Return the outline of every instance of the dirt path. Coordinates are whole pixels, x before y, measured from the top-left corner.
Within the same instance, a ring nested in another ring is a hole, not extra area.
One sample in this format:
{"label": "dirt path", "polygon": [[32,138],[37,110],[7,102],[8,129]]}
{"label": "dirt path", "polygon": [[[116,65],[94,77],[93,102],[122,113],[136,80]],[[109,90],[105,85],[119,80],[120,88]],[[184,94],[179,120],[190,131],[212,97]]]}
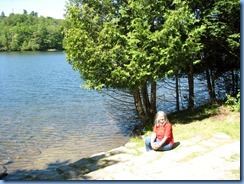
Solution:
{"label": "dirt path", "polygon": [[53,169],[48,169],[35,172],[21,173],[17,173],[11,176],[11,174],[5,179],[10,180],[18,179],[41,180],[240,180],[240,141],[234,140],[226,134],[218,133],[206,140],[202,140],[200,136],[195,137],[192,139],[179,142],[177,147],[172,150],[165,152],[157,152],[153,151],[149,152],[145,152],[144,147],[139,147],[134,143],[129,143],[124,146],[117,148],[105,153],[101,153],[90,157],[79,160],[71,164]]}

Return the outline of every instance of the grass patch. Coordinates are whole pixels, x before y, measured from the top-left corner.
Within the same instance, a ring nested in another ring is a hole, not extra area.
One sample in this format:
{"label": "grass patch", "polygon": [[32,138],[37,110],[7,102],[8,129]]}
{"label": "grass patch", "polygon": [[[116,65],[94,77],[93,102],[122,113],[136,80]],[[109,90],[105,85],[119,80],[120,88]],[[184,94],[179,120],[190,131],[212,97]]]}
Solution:
{"label": "grass patch", "polygon": [[[175,142],[179,141],[186,140],[193,138],[197,136],[200,136],[202,140],[209,139],[215,134],[221,132],[226,134],[230,136],[236,140],[240,140],[240,112],[233,112],[228,109],[222,105],[204,105],[206,106],[199,107],[193,110],[187,110],[176,113],[169,114],[168,117],[173,126],[173,133]],[[140,147],[144,146],[144,140],[138,137],[134,137],[129,141],[136,143],[136,147]],[[152,131],[147,131],[143,137],[146,137],[152,133]]]}
{"label": "grass patch", "polygon": [[135,144],[137,148],[138,147],[144,146],[144,142],[142,138],[140,137],[135,137],[131,139],[130,142]]}
{"label": "grass patch", "polygon": [[240,139],[240,113],[228,111],[223,106],[215,107],[203,107],[200,109],[196,109],[196,111],[187,112],[186,111],[184,115],[182,112],[175,114],[169,115],[170,122],[173,124],[173,133],[176,140],[184,140],[192,138],[196,136],[200,136],[204,139],[210,138],[212,136],[216,133],[221,132],[226,134],[230,136],[234,139]]}
{"label": "grass patch", "polygon": [[133,146],[133,150],[137,151],[136,152],[135,155],[141,155],[142,153],[142,148],[146,147],[145,146],[144,139],[143,139],[140,137],[135,137],[131,138],[130,142]]}
{"label": "grass patch", "polygon": [[233,162],[238,160],[240,158],[240,154],[235,154],[231,155],[231,157],[227,160]]}
{"label": "grass patch", "polygon": [[203,140],[204,139],[207,139],[211,137],[215,134],[219,132],[222,132],[230,136],[235,139],[240,139],[240,122],[238,122],[238,120],[233,121],[221,120],[215,120],[212,118],[208,118],[201,121],[196,121],[189,124],[174,124],[173,126],[173,130],[174,136],[176,140],[183,140],[190,139],[196,136],[201,136]]}
{"label": "grass patch", "polygon": [[187,124],[205,119],[218,114],[220,105],[211,105],[207,104],[207,105],[197,107],[197,108],[190,110],[186,110],[169,114],[168,116],[171,123],[174,124]]}
{"label": "grass patch", "polygon": [[204,153],[202,152],[196,152],[194,153],[193,153],[187,156],[178,162],[186,162],[201,155]]}
{"label": "grass patch", "polygon": [[240,167],[239,169],[233,170],[230,172],[238,179],[240,179]]}

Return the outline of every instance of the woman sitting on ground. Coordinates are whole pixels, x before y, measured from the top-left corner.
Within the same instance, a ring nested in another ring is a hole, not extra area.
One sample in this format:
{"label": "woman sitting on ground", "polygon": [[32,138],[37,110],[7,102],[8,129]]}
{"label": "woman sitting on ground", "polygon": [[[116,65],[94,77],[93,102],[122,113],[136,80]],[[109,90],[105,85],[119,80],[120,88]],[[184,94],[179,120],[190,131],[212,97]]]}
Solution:
{"label": "woman sitting on ground", "polygon": [[146,151],[154,150],[157,151],[166,151],[172,149],[174,144],[174,140],[173,135],[172,126],[169,121],[166,114],[162,111],[158,111],[155,117],[153,131],[152,135],[146,138],[145,143],[146,147]]}

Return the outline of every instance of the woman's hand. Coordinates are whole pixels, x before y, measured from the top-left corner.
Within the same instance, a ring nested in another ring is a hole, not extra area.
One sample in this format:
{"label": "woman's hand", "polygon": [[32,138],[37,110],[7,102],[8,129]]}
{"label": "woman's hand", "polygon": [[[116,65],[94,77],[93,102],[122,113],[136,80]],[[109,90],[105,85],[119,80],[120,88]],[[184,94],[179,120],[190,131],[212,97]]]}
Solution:
{"label": "woman's hand", "polygon": [[153,150],[158,150],[166,141],[168,137],[166,136],[159,142],[155,142],[151,143],[151,146]]}
{"label": "woman's hand", "polygon": [[161,147],[160,144],[159,144],[155,142],[150,144],[152,145],[151,146],[153,150],[156,150],[160,148]]}

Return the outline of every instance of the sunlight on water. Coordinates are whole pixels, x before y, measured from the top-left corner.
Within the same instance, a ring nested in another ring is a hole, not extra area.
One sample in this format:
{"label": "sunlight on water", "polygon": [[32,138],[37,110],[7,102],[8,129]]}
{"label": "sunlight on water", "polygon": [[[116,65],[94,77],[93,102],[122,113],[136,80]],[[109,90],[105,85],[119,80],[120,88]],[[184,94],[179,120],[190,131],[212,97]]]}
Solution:
{"label": "sunlight on water", "polygon": [[39,167],[47,163],[54,162],[58,159],[63,161],[66,160],[74,161],[98,152],[105,151],[123,145],[128,139],[123,124],[115,121],[107,110],[108,106],[105,106],[104,99],[101,94],[95,91],[80,88],[82,81],[78,72],[73,70],[71,66],[67,63],[63,52],[30,52],[31,53],[0,53],[0,123],[0,164],[7,164],[9,171],[12,170],[25,167],[27,168],[38,162]]}
{"label": "sunlight on water", "polygon": [[[124,145],[128,140],[133,120],[131,122],[120,115],[126,112],[125,116],[129,119],[131,114],[135,112],[127,106],[127,111],[123,112],[119,110],[116,111],[118,104],[110,99],[105,97],[99,92],[80,88],[84,83],[80,78],[79,72],[72,70],[72,66],[67,63],[63,52],[0,52],[0,161],[0,165],[6,165],[9,172],[21,169],[43,169],[48,165],[65,164],[70,163],[99,152],[107,151],[111,149]],[[157,110],[163,110],[167,113],[175,111],[175,92],[174,88],[175,82],[171,79],[167,79],[162,82],[158,82],[157,97]],[[195,101],[199,103],[208,101],[207,83],[195,78]],[[182,109],[187,108],[187,78],[180,78],[180,104]]]}

